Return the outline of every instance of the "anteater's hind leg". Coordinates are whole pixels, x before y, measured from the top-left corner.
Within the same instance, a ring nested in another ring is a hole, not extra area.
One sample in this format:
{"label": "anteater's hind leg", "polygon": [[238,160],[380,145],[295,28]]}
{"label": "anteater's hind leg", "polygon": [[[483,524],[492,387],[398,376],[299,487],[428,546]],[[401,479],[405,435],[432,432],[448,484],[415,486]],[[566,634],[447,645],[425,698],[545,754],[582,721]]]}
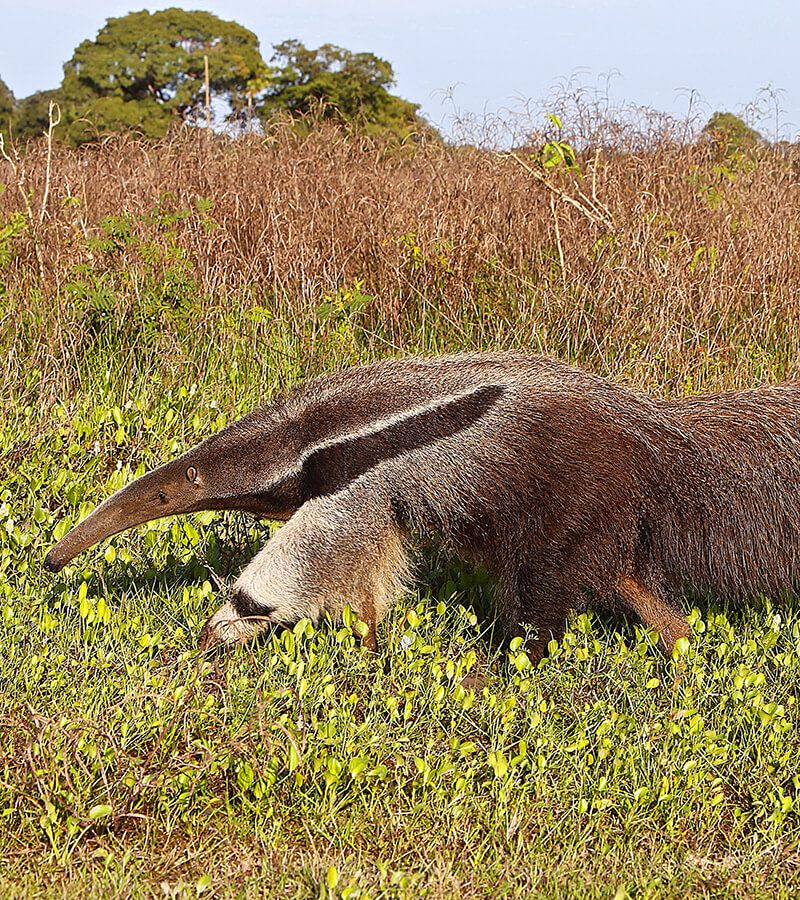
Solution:
{"label": "anteater's hind leg", "polygon": [[659,591],[648,588],[641,580],[624,575],[617,583],[617,592],[627,607],[633,611],[645,625],[656,630],[660,636],[659,646],[666,655],[670,655],[678,638],[691,636],[687,621]]}
{"label": "anteater's hind leg", "polygon": [[200,647],[247,642],[270,624],[291,625],[306,616],[316,623],[325,613],[338,618],[348,604],[370,628],[363,641],[370,648],[376,648],[375,626],[402,590],[408,574],[409,564],[402,533],[393,519],[390,503],[359,487],[332,496],[310,500],[272,537],[241,574],[232,589],[231,599],[208,620],[201,634]]}

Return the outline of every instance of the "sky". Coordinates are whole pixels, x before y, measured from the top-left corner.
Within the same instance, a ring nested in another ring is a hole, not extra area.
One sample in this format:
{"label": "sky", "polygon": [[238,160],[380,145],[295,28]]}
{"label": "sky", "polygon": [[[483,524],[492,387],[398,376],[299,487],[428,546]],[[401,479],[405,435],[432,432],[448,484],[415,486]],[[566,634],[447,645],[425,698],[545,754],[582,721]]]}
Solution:
{"label": "sky", "polygon": [[[405,0],[389,4],[373,0],[339,0],[276,3],[269,0],[189,0],[183,7],[206,10],[246,26],[257,34],[267,61],[273,44],[293,37],[312,47],[331,42],[355,51],[370,51],[390,61],[397,77],[395,92],[419,105],[431,121],[451,135],[457,119],[501,115],[550,96],[555,85],[574,76],[584,87],[602,86],[614,103],[632,102],[685,117],[691,95],[694,113],[706,117],[718,109],[741,113],[756,99],[766,100],[764,118],[756,123],[766,136],[793,139],[800,136],[800,0],[705,0],[657,2],[629,0]],[[0,0],[0,76],[18,97],[59,84],[62,66],[79,42],[94,36],[107,18],[145,7],[152,11],[179,3],[145,4],[130,0],[25,0]]]}

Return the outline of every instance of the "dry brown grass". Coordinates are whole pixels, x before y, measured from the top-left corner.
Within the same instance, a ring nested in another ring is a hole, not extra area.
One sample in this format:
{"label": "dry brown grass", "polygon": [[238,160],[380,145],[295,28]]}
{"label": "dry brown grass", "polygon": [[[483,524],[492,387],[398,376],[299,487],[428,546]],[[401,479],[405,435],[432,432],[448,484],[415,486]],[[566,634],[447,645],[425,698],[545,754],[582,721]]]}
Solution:
{"label": "dry brown grass", "polygon": [[[117,324],[133,317],[151,295],[161,293],[154,351],[169,353],[180,371],[181,342],[163,309],[190,305],[194,336],[225,344],[225,317],[259,305],[304,339],[306,353],[318,351],[320,302],[363,281],[361,292],[373,298],[361,316],[361,352],[444,347],[523,346],[569,358],[644,386],[683,389],[747,382],[794,372],[800,336],[799,315],[800,178],[797,158],[766,151],[757,160],[720,161],[707,143],[681,144],[667,138],[649,142],[643,151],[589,154],[581,162],[583,176],[547,171],[545,184],[508,156],[431,144],[399,149],[323,127],[304,140],[279,129],[262,139],[208,139],[206,135],[180,137],[155,145],[124,137],[78,150],[56,149],[48,204],[38,223],[46,173],[46,147],[34,146],[22,157],[17,175],[0,165],[0,222],[24,207],[21,192],[27,190],[35,215],[22,236],[10,242],[12,258],[0,272],[7,296],[2,301],[5,386],[20,385],[34,359],[64,389],[74,388],[80,355],[98,330],[87,332],[87,291],[102,285]],[[131,216],[132,237],[98,249],[99,224],[106,216]],[[612,218],[608,226],[583,213],[572,201],[593,190]]]}

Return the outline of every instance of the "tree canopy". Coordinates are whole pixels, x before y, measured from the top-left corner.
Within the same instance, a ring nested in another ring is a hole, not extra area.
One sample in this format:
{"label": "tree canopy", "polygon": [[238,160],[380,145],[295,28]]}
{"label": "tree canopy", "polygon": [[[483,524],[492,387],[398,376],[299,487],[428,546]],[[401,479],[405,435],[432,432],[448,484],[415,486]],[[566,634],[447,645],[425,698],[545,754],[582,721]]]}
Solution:
{"label": "tree canopy", "polygon": [[73,141],[80,142],[103,132],[135,129],[151,137],[162,137],[173,123],[194,122],[202,119],[205,105],[205,60],[207,56],[211,100],[224,102],[234,109],[244,104],[249,84],[266,70],[255,34],[237,23],[223,20],[211,13],[170,8],[152,13],[145,10],[109,20],[94,39],[82,42],[64,67],[64,78],[58,94]]}
{"label": "tree canopy", "polygon": [[12,120],[12,127],[14,136],[24,138],[38,136],[47,131],[49,123],[49,109],[51,101],[61,104],[61,95],[58,89],[39,91],[17,102],[15,114]]}
{"label": "tree canopy", "polygon": [[287,112],[298,119],[298,128],[307,127],[310,112],[352,123],[371,132],[390,132],[402,138],[419,131],[435,132],[418,114],[417,106],[389,92],[395,81],[391,64],[369,52],[356,53],[328,43],[312,51],[295,39],[276,44],[271,67],[264,62],[255,33],[207,12],[172,8],[151,13],[145,10],[109,19],[94,39],[82,41],[64,67],[64,77],[58,89],[38,92],[16,103],[9,91],[7,100],[0,81],[0,116],[11,117],[14,135],[23,138],[39,135],[47,129],[49,102],[58,101],[63,123],[59,136],[79,144],[110,132],[134,130],[148,137],[160,138],[176,123],[200,124],[206,119],[205,66],[207,58],[211,109],[224,110],[229,122],[267,121],[277,112]]}
{"label": "tree canopy", "polygon": [[309,49],[297,40],[288,40],[276,45],[271,62],[275,68],[259,109],[263,119],[279,110],[285,110],[297,117],[322,109],[324,115],[364,124],[368,131],[390,131],[402,137],[421,128],[429,128],[418,116],[418,106],[390,93],[395,80],[391,64],[371,53],[364,52],[354,53],[334,44],[325,44],[315,50]]}
{"label": "tree canopy", "polygon": [[0,134],[7,135],[11,119],[16,109],[16,101],[12,91],[8,87],[4,81],[0,77]]}
{"label": "tree canopy", "polygon": [[765,143],[763,137],[758,131],[747,125],[742,118],[732,113],[718,111],[713,113],[702,132],[709,136],[716,146],[723,154],[740,153],[752,150]]}

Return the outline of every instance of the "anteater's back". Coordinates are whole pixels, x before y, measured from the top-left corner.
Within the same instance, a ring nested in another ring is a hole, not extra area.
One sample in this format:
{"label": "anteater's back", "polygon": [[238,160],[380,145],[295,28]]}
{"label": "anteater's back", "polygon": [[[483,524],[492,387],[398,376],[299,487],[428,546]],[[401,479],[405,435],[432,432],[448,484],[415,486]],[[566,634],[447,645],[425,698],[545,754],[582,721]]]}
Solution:
{"label": "anteater's back", "polygon": [[687,438],[667,474],[671,485],[672,503],[666,507],[665,560],[675,583],[682,581],[694,587],[740,597],[760,591],[771,592],[793,589],[800,581],[800,385],[788,384],[744,391],[705,395],[663,402],[664,409]]}

